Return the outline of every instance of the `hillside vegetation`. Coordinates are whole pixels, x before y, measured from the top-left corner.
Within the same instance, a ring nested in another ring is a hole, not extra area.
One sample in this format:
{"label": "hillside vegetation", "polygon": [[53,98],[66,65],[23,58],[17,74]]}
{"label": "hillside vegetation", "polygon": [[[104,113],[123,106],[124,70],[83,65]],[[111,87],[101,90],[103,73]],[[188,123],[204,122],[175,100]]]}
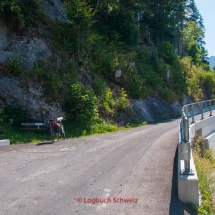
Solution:
{"label": "hillside vegetation", "polygon": [[[124,111],[130,118],[133,123],[138,123],[129,105],[129,99],[143,99],[149,96],[158,98],[167,102],[181,101],[183,94],[187,94],[196,101],[204,98],[202,88],[208,86],[213,94],[215,83],[215,77],[207,61],[207,52],[204,47],[204,29],[203,20],[196,7],[194,0],[167,1],[153,0],[111,0],[107,1],[103,0],[62,0],[66,7],[68,22],[54,22],[44,15],[40,0],[1,0],[0,5],[0,20],[13,31],[20,35],[25,34],[31,35],[32,28],[37,28],[41,32],[40,37],[49,39],[53,45],[53,49],[58,57],[57,61],[54,57],[42,62],[38,62],[31,68],[24,68],[24,62],[17,59],[11,59],[4,63],[10,74],[20,77],[25,85],[32,81],[44,83],[44,97],[49,101],[58,100],[66,112],[67,121],[71,121],[75,128],[81,128],[82,133],[90,133],[117,129],[108,123],[117,121],[117,114]],[[121,71],[121,76],[116,79],[115,74],[116,70]]]}

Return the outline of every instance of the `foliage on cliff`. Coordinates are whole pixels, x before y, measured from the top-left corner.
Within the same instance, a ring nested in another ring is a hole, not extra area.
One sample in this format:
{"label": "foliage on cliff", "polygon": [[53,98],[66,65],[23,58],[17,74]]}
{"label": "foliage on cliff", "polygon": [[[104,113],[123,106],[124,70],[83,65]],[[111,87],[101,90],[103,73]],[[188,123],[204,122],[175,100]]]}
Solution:
{"label": "foliage on cliff", "polygon": [[[188,93],[193,99],[200,100],[203,96],[201,87],[208,84],[208,77],[213,78],[209,87],[214,88],[214,76],[207,61],[207,52],[204,47],[204,29],[203,20],[193,0],[173,1],[175,2],[167,1],[165,2],[156,0],[152,1],[94,1],[90,0],[84,1],[65,1],[69,22],[55,26],[54,38],[58,47],[65,51],[75,58],[78,63],[92,72],[101,76],[110,82],[117,82],[114,79],[114,72],[120,68],[122,71],[122,77],[118,84],[125,89],[130,97],[138,99],[148,96],[157,96],[167,101],[173,101],[179,99],[183,93]],[[135,62],[135,66],[131,66],[131,62]],[[167,76],[168,70],[171,74]]]}
{"label": "foliage on cliff", "polygon": [[[204,47],[204,29],[203,20],[196,7],[194,0],[178,0],[174,1],[146,0],[129,1],[121,0],[98,1],[90,0],[62,0],[66,7],[68,22],[54,22],[45,17],[41,8],[41,0],[10,0],[0,1],[0,20],[6,24],[13,30],[19,30],[24,31],[33,26],[42,27],[41,31],[46,30],[43,36],[47,35],[54,45],[56,51],[61,60],[57,62],[53,59],[46,62],[39,62],[31,69],[20,69],[19,64],[8,62],[7,66],[11,68],[12,73],[21,77],[24,84],[34,81],[44,82],[44,96],[49,100],[58,100],[63,104],[70,104],[69,100],[73,101],[76,96],[80,104],[76,102],[76,106],[66,105],[65,109],[69,118],[74,119],[72,115],[79,105],[89,104],[93,105],[93,110],[97,110],[99,114],[113,119],[118,112],[123,110],[132,115],[127,102],[122,102],[129,98],[140,99],[149,96],[155,96],[168,102],[172,102],[181,99],[183,94],[189,94],[195,101],[203,98],[202,86],[209,86],[213,92],[215,85],[215,77],[207,61],[207,52]],[[120,78],[115,78],[115,70],[121,70],[122,74]],[[85,108],[85,113],[80,113],[79,118],[88,116],[88,108]],[[89,75],[91,80],[84,81],[81,77]],[[81,86],[81,82],[90,86],[85,87]],[[119,92],[123,87],[123,94]],[[77,90],[78,94],[74,94]]]}
{"label": "foliage on cliff", "polygon": [[41,7],[41,0],[1,0],[0,3],[0,21],[4,22],[5,23],[12,29],[18,31],[23,30],[30,27],[38,22],[38,18],[40,17],[41,13],[40,11]]}

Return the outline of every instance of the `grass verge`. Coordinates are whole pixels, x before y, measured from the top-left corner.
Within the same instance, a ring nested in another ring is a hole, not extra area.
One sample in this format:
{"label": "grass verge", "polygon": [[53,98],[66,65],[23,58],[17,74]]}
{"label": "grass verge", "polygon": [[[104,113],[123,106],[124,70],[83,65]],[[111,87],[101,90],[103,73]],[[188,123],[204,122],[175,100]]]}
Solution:
{"label": "grass verge", "polygon": [[214,173],[215,163],[215,159],[214,152],[210,149],[206,149],[204,145],[204,142],[202,137],[198,137],[195,142],[193,149],[193,154],[197,172],[199,181],[199,187],[202,197],[202,204],[198,209],[198,214],[201,215],[211,215],[215,214],[215,203],[213,199],[213,193],[215,193],[215,178]]}
{"label": "grass verge", "polygon": [[[66,135],[67,138],[82,137],[92,135],[107,133],[110,133],[125,130],[129,130],[129,129],[141,126],[148,124],[146,123],[128,124],[127,126],[119,127],[115,124],[113,124],[103,121],[97,124],[96,123],[91,126],[87,128],[79,127],[76,125],[69,124],[69,123],[65,121],[64,124],[65,131]],[[10,139],[11,144],[37,143],[46,142],[51,140],[50,136],[46,134],[47,133],[43,130],[37,131],[29,131],[25,132],[19,128],[15,127],[10,124],[5,123],[2,127],[1,132],[4,136],[0,136],[1,139]]]}

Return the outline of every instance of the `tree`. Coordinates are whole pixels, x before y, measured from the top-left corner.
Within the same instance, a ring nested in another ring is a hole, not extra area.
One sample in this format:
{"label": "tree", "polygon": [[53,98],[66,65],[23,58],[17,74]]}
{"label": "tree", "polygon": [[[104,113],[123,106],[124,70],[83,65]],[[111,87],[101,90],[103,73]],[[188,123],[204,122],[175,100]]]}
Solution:
{"label": "tree", "polygon": [[200,15],[198,10],[195,4],[194,0],[189,0],[189,3],[187,7],[187,15],[186,20],[185,27],[183,31],[184,37],[185,50],[186,54],[192,57],[195,64],[200,64],[202,63],[207,64],[207,53],[204,47],[205,43],[203,39],[204,39],[204,26],[202,16]]}

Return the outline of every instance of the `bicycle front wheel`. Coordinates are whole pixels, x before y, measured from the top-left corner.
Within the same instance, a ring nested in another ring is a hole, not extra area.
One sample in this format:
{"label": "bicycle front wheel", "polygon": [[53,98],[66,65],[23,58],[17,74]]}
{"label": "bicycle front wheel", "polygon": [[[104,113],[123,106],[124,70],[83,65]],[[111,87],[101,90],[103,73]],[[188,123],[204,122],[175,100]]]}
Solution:
{"label": "bicycle front wheel", "polygon": [[65,132],[63,126],[61,128],[61,132],[63,136],[64,139],[66,139]]}

